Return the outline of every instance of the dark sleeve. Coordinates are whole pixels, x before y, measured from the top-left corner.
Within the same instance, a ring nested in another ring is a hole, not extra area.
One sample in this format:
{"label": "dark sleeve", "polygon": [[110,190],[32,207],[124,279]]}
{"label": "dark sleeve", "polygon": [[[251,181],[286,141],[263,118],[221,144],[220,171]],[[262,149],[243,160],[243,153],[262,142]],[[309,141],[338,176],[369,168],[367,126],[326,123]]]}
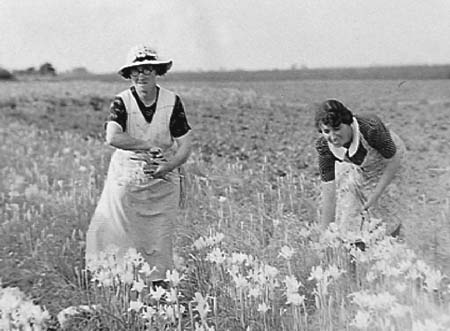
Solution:
{"label": "dark sleeve", "polygon": [[177,138],[182,136],[188,132],[191,128],[188,124],[183,104],[179,96],[176,96],[175,104],[170,120],[170,132],[173,137]]}
{"label": "dark sleeve", "polygon": [[389,130],[379,118],[374,115],[367,134],[367,142],[385,158],[387,159],[391,158],[395,155],[396,151],[396,146],[392,138]]}
{"label": "dark sleeve", "polygon": [[322,137],[316,141],[316,149],[318,153],[318,161],[320,177],[323,182],[327,182],[331,181],[335,179],[335,163],[336,159],[329,148],[327,143],[325,139]]}
{"label": "dark sleeve", "polygon": [[125,133],[126,130],[127,114],[125,106],[122,99],[119,97],[115,97],[110,106],[109,115],[108,114],[107,122],[112,121],[116,122],[121,125],[122,128]]}

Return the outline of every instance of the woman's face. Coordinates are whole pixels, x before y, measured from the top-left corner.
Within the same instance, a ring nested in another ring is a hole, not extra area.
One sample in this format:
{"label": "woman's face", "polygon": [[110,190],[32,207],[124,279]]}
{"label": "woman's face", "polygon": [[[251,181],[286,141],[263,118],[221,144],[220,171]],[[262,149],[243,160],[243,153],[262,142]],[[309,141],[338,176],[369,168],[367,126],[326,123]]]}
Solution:
{"label": "woman's face", "polygon": [[144,89],[148,88],[152,88],[155,86],[156,82],[156,74],[155,69],[148,65],[144,65],[140,66],[134,67],[130,69],[130,77],[133,84],[136,87]]}
{"label": "woman's face", "polygon": [[352,134],[353,134],[351,126],[347,124],[342,123],[337,127],[333,127],[328,125],[320,124],[321,133],[327,141],[336,147],[341,147],[348,143],[350,143],[352,139]]}

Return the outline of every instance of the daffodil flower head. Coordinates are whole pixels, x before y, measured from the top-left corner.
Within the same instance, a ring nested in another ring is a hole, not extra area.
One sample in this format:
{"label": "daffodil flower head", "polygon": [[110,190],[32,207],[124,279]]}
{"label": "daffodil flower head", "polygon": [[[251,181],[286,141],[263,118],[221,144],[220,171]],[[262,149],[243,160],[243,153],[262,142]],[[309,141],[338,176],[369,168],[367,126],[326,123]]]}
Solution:
{"label": "daffodil flower head", "polygon": [[283,246],[279,254],[281,257],[287,260],[290,260],[292,257],[295,251],[295,250],[287,246]]}
{"label": "daffodil flower head", "polygon": [[144,305],[141,301],[130,301],[128,311],[134,311],[139,312]]}
{"label": "daffodil flower head", "polygon": [[166,277],[167,281],[169,281],[173,287],[177,287],[181,281],[182,280],[184,279],[184,275],[180,275],[178,271],[175,269],[171,271],[169,270],[166,271]]}
{"label": "daffodil flower head", "polygon": [[263,303],[259,303],[258,306],[257,311],[263,314],[265,314],[270,308],[264,301]]}
{"label": "daffodil flower head", "polygon": [[166,290],[159,286],[157,286],[155,290],[151,289],[150,290],[150,296],[157,301],[160,301],[162,297],[166,294]]}

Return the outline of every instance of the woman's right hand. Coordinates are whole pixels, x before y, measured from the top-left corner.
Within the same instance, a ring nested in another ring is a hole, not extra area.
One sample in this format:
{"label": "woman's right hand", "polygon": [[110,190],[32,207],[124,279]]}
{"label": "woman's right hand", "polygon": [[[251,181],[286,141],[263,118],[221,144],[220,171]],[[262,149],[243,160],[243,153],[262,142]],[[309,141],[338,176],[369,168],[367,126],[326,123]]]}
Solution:
{"label": "woman's right hand", "polygon": [[134,157],[133,155],[130,159],[135,161],[139,161],[144,163],[143,170],[145,174],[153,175],[153,174],[162,164],[166,162],[166,160],[163,155],[161,149],[157,147],[152,147],[147,150],[136,151]]}

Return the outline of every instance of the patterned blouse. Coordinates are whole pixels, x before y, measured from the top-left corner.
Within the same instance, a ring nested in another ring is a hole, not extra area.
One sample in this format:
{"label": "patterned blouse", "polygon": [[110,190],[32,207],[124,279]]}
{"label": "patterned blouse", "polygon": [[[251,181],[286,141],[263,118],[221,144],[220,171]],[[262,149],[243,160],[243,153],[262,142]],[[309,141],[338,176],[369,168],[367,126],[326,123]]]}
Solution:
{"label": "patterned blouse", "polygon": [[[386,159],[392,158],[396,152],[396,146],[389,131],[380,119],[374,115],[354,115],[359,125],[359,133],[363,136],[367,143]],[[318,158],[320,177],[323,182],[328,182],[335,179],[335,161],[344,162],[335,156],[331,150],[326,139],[322,136],[316,140],[316,149],[318,153]],[[361,142],[359,143],[355,152],[350,156],[347,149],[345,157],[346,160],[357,165],[361,165],[366,157],[368,152]]]}
{"label": "patterned blouse", "polygon": [[[175,102],[169,125],[171,134],[175,138],[179,138],[188,132],[191,128],[188,123],[182,102],[179,96],[177,94],[176,97]],[[127,113],[123,100],[117,96],[111,104],[107,121],[114,121],[121,125],[124,132],[126,131]],[[130,89],[144,117],[149,124],[152,120],[153,116],[155,112],[159,94],[159,87],[157,87],[157,94],[155,102],[149,106],[145,106],[145,105],[138,96],[134,86],[133,85]]]}

